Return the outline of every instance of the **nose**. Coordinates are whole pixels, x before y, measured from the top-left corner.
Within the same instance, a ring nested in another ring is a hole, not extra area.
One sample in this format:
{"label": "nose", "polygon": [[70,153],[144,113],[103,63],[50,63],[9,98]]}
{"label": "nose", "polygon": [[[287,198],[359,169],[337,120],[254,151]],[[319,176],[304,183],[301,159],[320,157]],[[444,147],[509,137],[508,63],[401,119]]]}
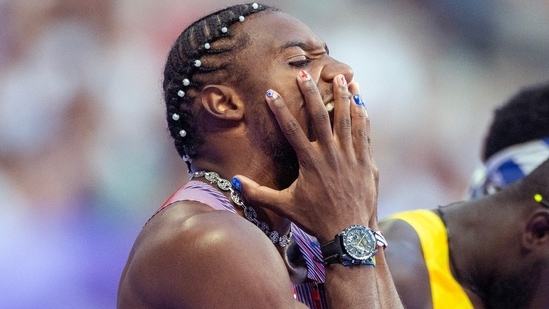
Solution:
{"label": "nose", "polygon": [[320,76],[321,80],[328,83],[332,82],[334,77],[339,74],[343,74],[347,81],[347,82],[351,82],[354,76],[354,73],[350,66],[337,60],[333,58],[329,57],[326,64],[322,69]]}

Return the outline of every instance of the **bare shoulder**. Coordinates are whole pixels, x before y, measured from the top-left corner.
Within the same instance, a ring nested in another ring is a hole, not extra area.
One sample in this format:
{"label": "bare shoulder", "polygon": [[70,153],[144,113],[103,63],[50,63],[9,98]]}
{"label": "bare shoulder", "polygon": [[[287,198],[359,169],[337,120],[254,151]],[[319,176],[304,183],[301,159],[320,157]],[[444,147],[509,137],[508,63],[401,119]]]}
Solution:
{"label": "bare shoulder", "polygon": [[432,304],[430,286],[429,276],[425,262],[419,237],[414,229],[405,221],[398,219],[387,219],[380,222],[380,227],[385,237],[390,245],[385,252],[386,259],[396,287],[401,298],[405,308],[411,309],[418,308],[432,308]]}
{"label": "bare shoulder", "polygon": [[[239,216],[225,211],[216,211],[205,205],[194,202],[180,202],[159,213],[143,228],[134,245],[120,283],[118,308],[167,308],[171,307],[186,308],[251,308],[257,305],[259,295],[264,300],[272,297],[275,302],[285,301],[286,308],[292,308],[288,304],[294,302],[290,288],[290,280],[283,261],[274,246],[262,233],[258,228]],[[271,291],[270,295],[264,291]]]}

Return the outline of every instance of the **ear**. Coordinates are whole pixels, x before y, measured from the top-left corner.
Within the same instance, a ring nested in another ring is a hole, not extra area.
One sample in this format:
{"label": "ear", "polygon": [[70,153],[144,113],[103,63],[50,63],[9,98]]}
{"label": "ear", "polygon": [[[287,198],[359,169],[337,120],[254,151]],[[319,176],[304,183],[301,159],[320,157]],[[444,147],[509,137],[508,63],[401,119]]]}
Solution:
{"label": "ear", "polygon": [[543,246],[544,247],[549,248],[549,210],[544,208],[540,208],[532,212],[527,222],[525,232],[522,239],[523,245],[527,249],[531,250],[537,247]]}
{"label": "ear", "polygon": [[201,102],[206,111],[213,117],[231,120],[239,120],[243,118],[244,114],[244,106],[238,98],[237,94],[232,88],[222,85],[206,85],[201,92]]}

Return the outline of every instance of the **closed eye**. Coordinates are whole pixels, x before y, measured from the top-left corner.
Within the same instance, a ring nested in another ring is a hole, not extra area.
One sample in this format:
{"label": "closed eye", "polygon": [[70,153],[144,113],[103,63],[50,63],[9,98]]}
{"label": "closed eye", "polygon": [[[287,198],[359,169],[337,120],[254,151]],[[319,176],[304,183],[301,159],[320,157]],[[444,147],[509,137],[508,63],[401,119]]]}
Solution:
{"label": "closed eye", "polygon": [[311,61],[310,59],[302,59],[304,60],[294,61],[293,61],[289,63],[292,67],[299,68],[303,68],[307,66]]}

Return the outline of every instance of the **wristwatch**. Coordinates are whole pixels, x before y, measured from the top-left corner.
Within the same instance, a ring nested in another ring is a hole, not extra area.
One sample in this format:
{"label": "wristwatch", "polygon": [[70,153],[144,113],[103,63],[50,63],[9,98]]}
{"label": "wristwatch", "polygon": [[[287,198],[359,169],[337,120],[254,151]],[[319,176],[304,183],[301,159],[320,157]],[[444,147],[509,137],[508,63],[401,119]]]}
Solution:
{"label": "wristwatch", "polygon": [[373,259],[374,255],[378,252],[378,245],[386,246],[386,242],[382,235],[365,226],[359,225],[351,225],[336,235],[334,239],[321,245],[321,249],[325,267],[334,263],[339,263],[345,266],[356,265],[371,265],[375,266]]}

